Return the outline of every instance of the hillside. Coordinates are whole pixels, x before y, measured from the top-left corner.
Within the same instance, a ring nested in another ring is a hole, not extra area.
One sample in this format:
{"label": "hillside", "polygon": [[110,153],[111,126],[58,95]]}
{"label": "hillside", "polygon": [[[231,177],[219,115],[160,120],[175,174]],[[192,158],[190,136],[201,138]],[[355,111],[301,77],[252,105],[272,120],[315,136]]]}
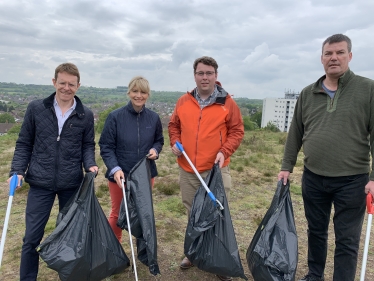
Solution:
{"label": "hillside", "polygon": [[[259,224],[267,210],[273,197],[276,185],[276,176],[279,170],[286,134],[258,130],[247,132],[240,147],[233,156],[230,166],[233,183],[233,187],[230,194],[229,206],[239,248],[240,257],[246,274],[250,281],[253,281],[246,260],[246,251]],[[153,192],[154,204],[158,242],[158,260],[162,276],[155,278],[150,275],[148,269],[138,261],[137,263],[139,280],[146,281],[156,280],[173,281],[211,281],[218,280],[212,274],[203,272],[194,267],[186,271],[179,270],[179,264],[183,256],[183,249],[184,233],[187,220],[181,198],[178,183],[178,168],[174,157],[170,150],[168,136],[165,130],[165,145],[157,164],[159,172]],[[17,280],[24,225],[24,213],[28,187],[25,183],[21,190],[17,191],[14,198],[4,255],[0,276],[0,280]],[[296,281],[306,273],[307,241],[307,228],[303,210],[303,202],[301,196],[302,153],[301,152],[292,176],[291,193],[299,242],[299,260]],[[15,136],[0,137],[0,152],[2,156],[0,164],[0,231],[3,224],[8,197],[6,181],[14,148]],[[98,146],[96,155],[100,173],[95,180],[96,194],[105,213],[109,213],[110,201],[104,173],[106,169],[99,155]],[[333,226],[331,222],[329,232],[329,243],[328,260],[325,274],[326,280],[332,280],[333,260]],[[39,281],[53,281],[58,280],[57,273],[47,268],[42,261],[40,267]],[[370,247],[366,280],[374,280],[374,269],[369,265],[374,263],[373,245]],[[54,209],[46,228],[46,237],[54,229],[57,212],[57,204],[55,203]],[[123,273],[112,277],[106,280],[135,280],[134,275],[127,270]],[[366,218],[364,225],[356,280],[359,280],[363,244],[366,227]],[[123,232],[123,246],[127,255],[131,254],[127,233]]]}
{"label": "hillside", "polygon": [[[15,109],[12,112],[15,118],[22,120],[28,103],[33,100],[44,98],[48,96],[55,91],[53,85],[44,85],[22,84],[0,82],[0,103],[6,103],[8,108],[12,107]],[[126,93],[128,87],[120,86],[113,88],[102,88],[82,86],[78,90],[77,95],[83,102],[87,106],[94,112],[96,119],[99,113],[111,107],[116,104],[122,104],[128,101]],[[157,112],[161,118],[170,115],[178,98],[184,93],[180,92],[160,91],[151,91],[151,95],[147,102],[147,107]],[[242,110],[243,115],[250,115],[262,110],[262,100],[242,98],[235,99]]]}

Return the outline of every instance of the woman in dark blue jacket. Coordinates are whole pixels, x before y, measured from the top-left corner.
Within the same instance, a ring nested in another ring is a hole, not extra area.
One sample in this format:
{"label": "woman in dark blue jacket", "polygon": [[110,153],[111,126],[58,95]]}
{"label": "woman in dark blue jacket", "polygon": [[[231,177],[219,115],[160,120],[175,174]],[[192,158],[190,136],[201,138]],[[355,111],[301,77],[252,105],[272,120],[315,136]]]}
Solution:
{"label": "woman in dark blue jacket", "polygon": [[111,199],[112,206],[109,218],[109,222],[119,241],[121,241],[122,231],[116,224],[123,195],[121,188],[121,178],[125,179],[128,174],[135,164],[142,159],[145,155],[149,154],[152,182],[152,187],[157,174],[157,170],[155,162],[164,144],[163,132],[160,118],[158,114],[146,108],[145,104],[150,94],[150,89],[149,82],[141,76],[137,76],[130,81],[127,94],[130,99],[129,103],[125,106],[113,111],[108,115],[99,142],[101,156],[107,168],[106,176],[108,183]]}

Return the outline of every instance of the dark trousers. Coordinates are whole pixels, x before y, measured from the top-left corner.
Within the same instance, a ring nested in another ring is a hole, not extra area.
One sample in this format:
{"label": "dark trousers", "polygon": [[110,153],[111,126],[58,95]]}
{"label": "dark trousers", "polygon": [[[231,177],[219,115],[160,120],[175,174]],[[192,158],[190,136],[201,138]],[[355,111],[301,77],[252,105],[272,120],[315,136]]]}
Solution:
{"label": "dark trousers", "polygon": [[366,205],[365,201],[366,195],[364,191],[365,187],[369,180],[368,174],[363,174],[350,176],[334,177],[327,177],[318,175],[305,168],[302,180],[302,193],[304,204],[305,215],[308,222],[308,265],[310,274],[320,277],[324,275],[328,244],[328,229],[332,205],[334,203],[334,214],[333,218],[335,237],[334,270],[333,281],[354,281],[356,272],[357,260],[360,238]]}
{"label": "dark trousers", "polygon": [[20,281],[36,281],[37,279],[39,262],[39,255],[36,249],[44,235],[44,230],[49,218],[51,210],[53,206],[56,195],[58,196],[60,211],[74,193],[75,190],[54,191],[36,187],[30,187],[28,195],[26,210],[26,218],[25,216],[26,226],[25,235],[23,239],[20,270]]}

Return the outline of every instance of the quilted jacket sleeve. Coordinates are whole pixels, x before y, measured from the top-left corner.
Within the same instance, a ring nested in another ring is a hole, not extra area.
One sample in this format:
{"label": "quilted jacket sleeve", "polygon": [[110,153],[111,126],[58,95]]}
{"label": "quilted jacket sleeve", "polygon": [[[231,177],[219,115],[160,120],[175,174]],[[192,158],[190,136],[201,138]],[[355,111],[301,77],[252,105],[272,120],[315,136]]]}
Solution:
{"label": "quilted jacket sleeve", "polygon": [[35,122],[34,118],[33,111],[36,105],[35,102],[31,102],[28,107],[26,112],[22,126],[17,140],[14,154],[13,159],[11,166],[10,176],[16,173],[25,177],[25,174],[28,167],[33,149],[35,137]]}

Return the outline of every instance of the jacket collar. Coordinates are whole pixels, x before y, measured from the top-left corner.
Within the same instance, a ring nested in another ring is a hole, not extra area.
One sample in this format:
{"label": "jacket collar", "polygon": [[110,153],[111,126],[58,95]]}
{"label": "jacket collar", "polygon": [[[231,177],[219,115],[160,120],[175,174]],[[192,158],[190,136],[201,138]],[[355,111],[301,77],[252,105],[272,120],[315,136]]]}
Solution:
{"label": "jacket collar", "polygon": [[127,109],[133,114],[137,114],[136,115],[143,112],[145,109],[145,104],[143,107],[138,113],[133,107],[131,100],[130,100],[127,105],[127,107],[126,105]]}
{"label": "jacket collar", "polygon": [[[345,86],[355,75],[349,68],[339,79],[338,82],[338,88],[341,88]],[[324,92],[322,85],[323,80],[326,78],[326,75],[324,75],[318,79],[316,83],[315,82],[312,88],[312,92],[315,93]]]}
{"label": "jacket collar", "polygon": [[[75,112],[78,114],[79,118],[83,118],[85,114],[83,105],[80,99],[75,95],[74,97],[76,102]],[[54,101],[56,93],[55,91],[53,94],[43,100],[43,105],[44,103],[45,108],[53,108],[54,106]]]}
{"label": "jacket collar", "polygon": [[[228,93],[220,86],[221,85],[216,83],[216,85],[218,92],[215,103],[216,103],[224,105],[226,100],[226,98],[228,95]],[[191,91],[186,93],[190,94],[195,100],[196,88]]]}

